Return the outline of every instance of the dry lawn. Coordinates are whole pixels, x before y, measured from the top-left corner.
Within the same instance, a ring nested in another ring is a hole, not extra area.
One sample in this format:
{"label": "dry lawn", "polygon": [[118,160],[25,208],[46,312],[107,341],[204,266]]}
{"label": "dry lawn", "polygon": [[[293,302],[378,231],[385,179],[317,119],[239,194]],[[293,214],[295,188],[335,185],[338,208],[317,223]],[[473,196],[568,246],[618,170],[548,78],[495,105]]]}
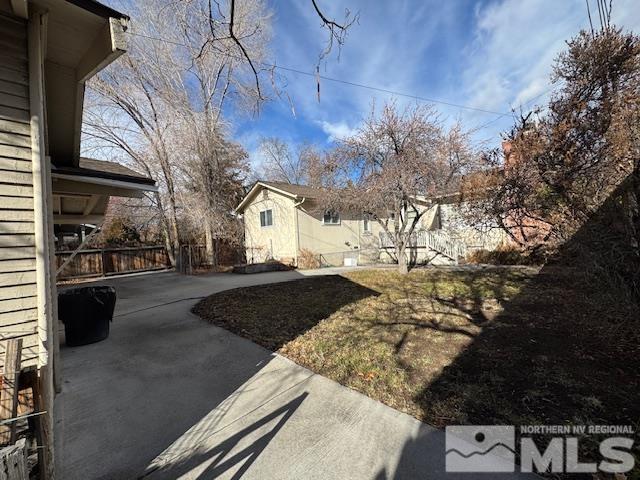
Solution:
{"label": "dry lawn", "polygon": [[[491,424],[630,424],[640,429],[640,382],[638,372],[638,311],[581,276],[578,271],[555,268],[510,267],[469,270],[424,269],[402,276],[390,270],[354,271],[343,276],[311,277],[291,282],[238,289],[215,294],[199,303],[193,310],[202,317],[281,354],[310,369],[435,426],[460,423]],[[584,445],[587,457],[596,445]]]}

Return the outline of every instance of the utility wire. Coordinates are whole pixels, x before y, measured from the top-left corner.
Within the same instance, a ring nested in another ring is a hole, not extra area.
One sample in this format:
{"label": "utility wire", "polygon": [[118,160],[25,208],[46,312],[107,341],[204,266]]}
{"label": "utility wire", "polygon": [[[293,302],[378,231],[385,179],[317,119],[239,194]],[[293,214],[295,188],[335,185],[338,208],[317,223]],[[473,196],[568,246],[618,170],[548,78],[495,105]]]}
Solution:
{"label": "utility wire", "polygon": [[[514,112],[507,113],[501,114],[499,116],[470,130],[471,133],[481,130],[503,118],[506,116],[510,115]],[[520,105],[522,106],[526,106],[528,105],[552,91],[552,88],[549,88],[532,98],[525,102]]]}
{"label": "utility wire", "polygon": [[[471,106],[459,104],[401,92],[364,84],[321,75],[316,72],[310,72],[290,67],[278,65],[260,61],[256,61],[253,63],[272,69],[277,69],[307,76],[354,87],[362,88],[370,90],[430,103],[434,103],[462,109],[494,115],[508,116],[510,112],[506,113],[478,108]],[[129,35],[135,36],[187,48],[192,48],[185,44],[165,39],[127,31]],[[227,54],[229,57],[243,61],[246,60],[244,57]]]}

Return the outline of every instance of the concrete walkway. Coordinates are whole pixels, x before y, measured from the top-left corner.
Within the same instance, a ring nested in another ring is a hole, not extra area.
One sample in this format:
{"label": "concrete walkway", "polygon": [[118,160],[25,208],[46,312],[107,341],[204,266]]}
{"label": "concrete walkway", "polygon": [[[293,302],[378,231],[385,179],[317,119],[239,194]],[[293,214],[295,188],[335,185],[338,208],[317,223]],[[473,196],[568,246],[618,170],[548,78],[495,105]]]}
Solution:
{"label": "concrete walkway", "polygon": [[[444,474],[445,451],[444,433],[310,371],[233,334],[203,321],[188,311],[198,298],[229,288],[290,280],[302,277],[297,271],[246,275],[221,274],[191,278],[167,272],[102,281],[117,287],[118,303],[110,337],[104,342],[76,348],[62,348],[64,390],[56,399],[56,449],[58,478],[65,479],[209,479],[213,478],[308,479],[475,478],[467,475]],[[487,474],[481,478],[495,478],[498,474]]]}

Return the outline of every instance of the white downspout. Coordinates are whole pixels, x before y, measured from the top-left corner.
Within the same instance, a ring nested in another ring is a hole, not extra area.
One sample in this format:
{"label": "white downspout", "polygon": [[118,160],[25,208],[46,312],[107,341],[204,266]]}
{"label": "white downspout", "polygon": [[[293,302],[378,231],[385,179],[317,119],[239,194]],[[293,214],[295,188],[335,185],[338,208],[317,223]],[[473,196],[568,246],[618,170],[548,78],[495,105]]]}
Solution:
{"label": "white downspout", "polygon": [[298,207],[303,204],[306,199],[304,196],[300,201],[294,203],[294,214],[295,236],[295,264],[298,268],[298,255],[300,247],[300,237],[299,228],[298,211]]}

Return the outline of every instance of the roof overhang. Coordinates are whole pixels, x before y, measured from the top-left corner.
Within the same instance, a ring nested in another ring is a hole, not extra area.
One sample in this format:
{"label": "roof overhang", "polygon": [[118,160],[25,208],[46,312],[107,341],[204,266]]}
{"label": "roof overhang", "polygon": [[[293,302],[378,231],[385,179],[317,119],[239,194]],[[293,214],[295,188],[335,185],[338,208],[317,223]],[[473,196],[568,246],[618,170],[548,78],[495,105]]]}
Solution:
{"label": "roof overhang", "polygon": [[54,195],[56,192],[100,194],[104,195],[128,197],[142,197],[144,191],[153,192],[158,192],[158,187],[153,184],[135,182],[125,179],[120,180],[93,176],[81,175],[74,175],[63,173],[52,172],[52,186]]}
{"label": "roof overhang", "polygon": [[144,192],[157,192],[158,188],[152,180],[100,172],[100,176],[94,172],[87,176],[85,169],[77,169],[77,173],[69,173],[69,169],[65,169],[66,174],[54,170],[51,175],[52,179],[53,209],[54,224],[65,225],[92,224],[102,224],[110,196],[137,198],[143,197]]}
{"label": "roof overhang", "polygon": [[236,213],[242,214],[244,210],[247,205],[255,196],[258,192],[265,188],[276,192],[287,197],[298,200],[304,198],[286,191],[265,183],[258,181],[253,186],[240,203],[235,209]]}
{"label": "roof overhang", "polygon": [[[101,170],[81,167],[76,168],[63,166],[64,167],[54,166],[52,170],[52,174],[61,175],[65,175],[75,177],[87,177],[105,180],[112,180],[116,182],[124,182],[131,185],[137,185],[139,190],[148,191],[157,191],[155,180],[151,178],[134,175],[136,173],[129,170],[131,174],[125,174],[112,171]],[[98,168],[102,165],[119,165],[112,162],[100,161],[92,160],[98,163]],[[125,172],[129,169],[125,168]]]}
{"label": "roof overhang", "polygon": [[[53,0],[56,1],[64,1],[103,18],[110,18],[108,17],[130,19],[127,15],[121,13],[110,7],[95,0]],[[30,8],[38,7],[44,3],[52,3],[45,0],[8,0],[11,13],[18,17],[25,19],[29,19],[29,4],[34,5]]]}
{"label": "roof overhang", "polygon": [[125,33],[129,18],[113,9],[93,0],[28,0],[29,14],[41,13],[45,26],[45,36],[43,48],[46,97],[48,154],[56,165],[78,166],[80,154],[80,143],[85,84],[88,80],[126,51]]}

